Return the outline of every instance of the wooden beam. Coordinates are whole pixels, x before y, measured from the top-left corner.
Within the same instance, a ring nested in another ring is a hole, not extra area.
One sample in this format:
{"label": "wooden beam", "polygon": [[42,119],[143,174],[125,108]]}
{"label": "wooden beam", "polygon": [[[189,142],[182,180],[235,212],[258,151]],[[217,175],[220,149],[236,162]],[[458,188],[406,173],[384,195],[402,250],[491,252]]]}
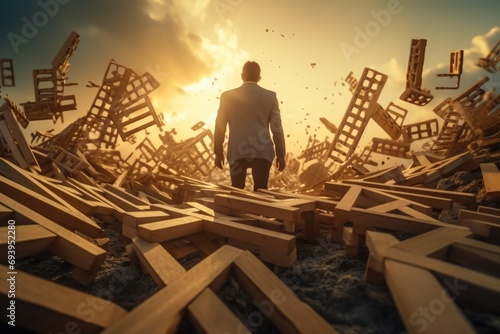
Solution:
{"label": "wooden beam", "polygon": [[184,216],[190,216],[204,220],[204,228],[205,232],[213,233],[224,237],[233,238],[259,246],[282,252],[288,254],[296,247],[296,240],[295,236],[283,233],[272,231],[257,227],[250,226],[203,214],[190,212],[168,205],[153,204],[152,208],[165,211],[169,213]]}
{"label": "wooden beam", "polygon": [[18,259],[28,256],[38,254],[47,251],[52,243],[56,240],[57,235],[53,233],[41,226],[36,224],[30,225],[16,225],[14,230],[9,230],[8,227],[0,227],[0,253],[3,257],[7,255],[9,241],[15,241],[15,254]]}
{"label": "wooden beam", "polygon": [[368,187],[381,189],[386,190],[386,189],[391,190],[422,195],[426,196],[446,198],[450,199],[455,202],[464,204],[472,206],[476,206],[477,204],[475,195],[470,193],[465,193],[453,191],[449,191],[436,189],[428,189],[420,187],[407,186],[399,185],[391,185],[379,183],[360,181],[351,179],[343,181],[344,183],[355,184]]}
{"label": "wooden beam", "polygon": [[236,259],[233,266],[233,276],[237,281],[239,285],[256,303],[262,313],[271,320],[276,327],[283,333],[311,333],[324,334],[337,332],[327,322],[316,313],[306,304],[300,300],[294,292],[287,286],[257,258],[249,252],[246,251]]}
{"label": "wooden beam", "polygon": [[[16,328],[24,328],[35,332],[54,333],[66,332],[99,333],[126,315],[127,311],[112,302],[37,277],[33,275],[18,271],[15,275],[15,305],[16,309],[15,318]],[[2,305],[8,305],[9,301],[8,294],[10,285],[5,283],[10,276],[7,266],[0,265],[0,279],[4,283],[0,285],[0,299]]]}
{"label": "wooden beam", "polygon": [[145,210],[143,211],[136,211],[124,212],[122,219],[122,223],[133,228],[137,228],[137,226],[143,224],[167,219],[171,216],[163,211],[155,210]]}
{"label": "wooden beam", "polygon": [[28,203],[30,208],[51,220],[71,230],[78,231],[90,237],[96,238],[103,234],[103,230],[94,222],[89,218],[81,214],[75,209],[71,210],[69,204],[65,205],[58,203],[51,199],[44,196],[17,183],[2,176],[0,176],[0,184],[2,191],[9,194],[9,197],[19,202]]}
{"label": "wooden beam", "polygon": [[472,235],[472,231],[465,229],[459,229],[451,227],[441,227],[443,228],[438,228],[426,233],[415,236],[405,240],[394,246],[394,248],[421,255],[429,256],[446,249],[456,241]]}
{"label": "wooden beam", "polygon": [[[385,278],[402,320],[409,333],[476,333],[473,327],[457,305],[452,301],[456,298],[448,292],[428,270],[423,269],[407,264],[391,260],[385,261]],[[416,289],[417,286],[426,288]]]}
{"label": "wooden beam", "polygon": [[211,289],[207,288],[188,306],[189,316],[194,327],[197,333],[211,334],[230,333],[252,333],[231,311],[217,296]]}
{"label": "wooden beam", "polygon": [[203,220],[198,218],[186,216],[184,217],[169,219],[150,223],[142,224],[137,227],[137,234],[142,239],[151,242],[161,242],[176,239],[197,233],[203,232]]}
{"label": "wooden beam", "polygon": [[243,251],[233,247],[225,245],[166,287],[162,289],[136,307],[123,318],[106,328],[102,333],[105,334],[115,333],[120,334],[124,333],[153,334],[175,333],[183,315],[185,308],[202,292],[209,286],[215,289],[220,288],[229,276],[232,263],[243,253]]}
{"label": "wooden beam", "polygon": [[354,223],[354,232],[364,234],[367,229],[376,228],[382,228],[397,231],[419,234],[424,233],[437,228],[444,227],[454,227],[460,229],[468,229],[464,227],[448,224],[433,220],[422,219],[390,213],[379,213],[365,209],[353,208],[350,213],[349,220]]}
{"label": "wooden beam", "polygon": [[158,243],[150,243],[135,237],[132,241],[134,250],[137,255],[139,260],[147,271],[153,278],[159,287],[163,287],[167,286],[183,275],[186,271],[172,256],[168,251]]}
{"label": "wooden beam", "polygon": [[297,222],[300,218],[300,209],[291,207],[281,206],[271,203],[229,195],[222,194],[215,196],[214,201],[215,205],[232,209],[249,213],[258,214],[268,217],[273,217],[284,221],[293,222]]}
{"label": "wooden beam", "polygon": [[[57,235],[57,237],[49,248],[49,252],[60,257],[64,260],[87,272],[87,276],[78,278],[79,282],[85,285],[91,284],[98,270],[104,261],[107,253],[104,250],[43,216],[31,208],[24,205],[0,193],[0,203],[10,208],[16,212],[15,217],[18,215],[26,218],[37,224],[42,226],[51,232]],[[19,219],[13,218],[17,221]]]}
{"label": "wooden beam", "polygon": [[[500,305],[500,278],[492,276],[450,263],[421,255],[411,253],[398,249],[394,247],[386,248],[384,244],[375,243],[373,247],[382,246],[380,252],[385,260],[389,259],[393,260],[431,271],[439,276],[444,277],[444,282],[451,280],[458,282],[463,283],[464,287],[461,291],[456,291],[458,297],[462,298],[475,305],[488,310],[497,310]],[[367,232],[367,244],[369,244],[373,232]]]}

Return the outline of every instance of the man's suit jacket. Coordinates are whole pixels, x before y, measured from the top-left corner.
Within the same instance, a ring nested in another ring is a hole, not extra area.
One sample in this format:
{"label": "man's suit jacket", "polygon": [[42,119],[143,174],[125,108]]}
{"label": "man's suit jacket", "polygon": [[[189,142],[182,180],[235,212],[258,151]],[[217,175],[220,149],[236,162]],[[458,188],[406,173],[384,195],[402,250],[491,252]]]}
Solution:
{"label": "man's suit jacket", "polygon": [[230,164],[239,159],[263,158],[272,162],[275,156],[285,157],[285,140],[277,97],[275,92],[263,88],[253,82],[245,82],[238,88],[224,92],[221,96],[216,122],[214,137],[214,150],[216,154],[222,154],[227,124],[229,128],[229,134],[227,158]]}

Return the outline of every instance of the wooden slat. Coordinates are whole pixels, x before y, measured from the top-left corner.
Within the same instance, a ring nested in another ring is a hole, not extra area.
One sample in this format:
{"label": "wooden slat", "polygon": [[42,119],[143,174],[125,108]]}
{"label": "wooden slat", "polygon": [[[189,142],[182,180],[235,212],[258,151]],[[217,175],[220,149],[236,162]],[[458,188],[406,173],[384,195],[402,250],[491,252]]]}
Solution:
{"label": "wooden slat", "polygon": [[175,333],[180,322],[185,308],[202,292],[209,286],[215,289],[220,287],[229,277],[231,265],[243,252],[243,251],[230,246],[223,246],[217,251],[199,263],[185,274],[166,287],[162,289],[136,307],[123,318],[119,321],[106,328],[102,333],[112,333],[123,334],[121,333],[154,334]]}
{"label": "wooden slat", "polygon": [[460,229],[448,227],[443,227],[431,231],[405,240],[394,246],[395,248],[417,254],[429,256],[448,247],[456,241],[472,235],[472,231],[465,229]]}
{"label": "wooden slat", "polygon": [[[15,318],[16,328],[25,328],[35,332],[56,333],[69,329],[73,332],[92,333],[97,333],[123,318],[127,313],[123,308],[109,301],[52,282],[23,272],[18,271],[15,277],[15,299],[16,311]],[[10,277],[8,267],[0,265],[0,278],[3,283],[0,286],[0,294],[1,304],[5,306],[9,302],[7,296],[10,286],[4,282]]]}
{"label": "wooden slat", "polygon": [[448,258],[450,261],[461,265],[493,276],[500,277],[500,247],[497,246],[497,253],[490,252],[486,249],[463,244],[457,242],[451,245],[448,254]]}
{"label": "wooden slat", "polygon": [[314,333],[323,334],[336,332],[332,327],[306,304],[299,299],[291,289],[287,286],[250,252],[246,251],[235,260],[233,268],[233,276],[237,281],[239,285],[256,303],[264,315],[268,317],[279,330],[283,333]]}
{"label": "wooden slat", "polygon": [[202,232],[204,227],[202,219],[186,216],[188,217],[183,217],[164,220],[150,223],[142,224],[137,227],[137,233],[140,238],[150,242],[161,242],[175,239],[187,236],[188,235]]}
{"label": "wooden slat", "polygon": [[69,204],[65,205],[62,205],[40,194],[2,176],[0,176],[0,180],[1,192],[8,194],[9,197],[19,202],[28,203],[30,208],[38,212],[49,219],[62,225],[72,230],[78,231],[90,237],[98,237],[103,234],[103,230],[94,222],[89,218],[81,214],[75,209],[71,210]]}
{"label": "wooden slat", "polygon": [[364,234],[364,231],[371,228],[382,228],[397,231],[419,234],[441,227],[455,227],[459,229],[468,229],[464,227],[448,224],[433,220],[422,219],[390,213],[380,213],[364,209],[353,208],[350,213],[349,220],[354,223],[354,232]]}
{"label": "wooden slat", "polygon": [[473,304],[478,305],[483,309],[492,310],[497,310],[500,305],[500,278],[495,277],[450,263],[420,255],[411,253],[392,247],[388,248],[382,243],[374,243],[371,239],[375,232],[367,232],[367,245],[371,244],[370,249],[382,247],[379,251],[381,255],[385,260],[390,259],[431,271],[440,276],[445,277],[444,281],[460,282],[465,285],[464,291],[459,291],[457,296],[464,299]]}
{"label": "wooden slat", "polygon": [[243,324],[217,296],[211,289],[207,288],[188,306],[188,309],[191,321],[197,333],[213,334],[228,333],[251,333],[249,329]]}
{"label": "wooden slat", "polygon": [[133,228],[137,228],[137,226],[143,224],[168,219],[170,215],[162,211],[154,210],[145,210],[143,211],[135,211],[125,212],[122,217],[122,223]]}
{"label": "wooden slat", "polygon": [[298,208],[280,206],[275,204],[256,200],[229,195],[216,195],[214,199],[215,205],[250,213],[259,214],[269,217],[273,217],[282,220],[292,222],[297,222],[300,218],[300,209]]}
{"label": "wooden slat", "polygon": [[186,271],[159,243],[150,243],[135,237],[132,242],[135,252],[138,256],[139,260],[147,271],[153,278],[158,286],[162,287],[167,286],[183,275]]}
{"label": "wooden slat", "polygon": [[494,163],[481,163],[480,166],[481,171],[486,192],[488,199],[492,201],[496,201],[500,200],[500,172]]}
{"label": "wooden slat", "polygon": [[176,208],[172,206],[156,204],[151,208],[162,210],[172,214],[177,214],[183,216],[189,216],[201,219],[203,219],[205,232],[213,233],[224,237],[233,238],[259,246],[282,252],[288,254],[296,247],[296,240],[295,236],[290,235],[283,233],[272,231],[257,227],[249,226],[227,220],[198,213],[188,212],[184,210]]}
{"label": "wooden slat", "polygon": [[[31,225],[21,225],[15,226],[15,229],[9,231],[8,227],[0,227],[0,254],[6,257],[9,240],[15,240],[15,254],[18,259],[27,256],[39,254],[49,249],[50,245],[55,241],[57,235],[51,232],[45,228],[36,224]],[[10,235],[13,239],[9,238]]]}
{"label": "wooden slat", "polygon": [[[395,302],[402,320],[409,333],[433,333],[437,334],[446,333],[474,333],[476,332],[470,323],[453,301],[456,298],[446,290],[428,270],[423,269],[388,259],[385,263],[385,279]],[[428,311],[425,313],[418,313],[422,310]],[[420,289],[415,287],[426,287]]]}
{"label": "wooden slat", "polygon": [[[87,285],[91,283],[97,273],[98,269],[105,260],[106,252],[102,249],[56,223],[48,219],[32,209],[20,203],[1,193],[0,194],[0,203],[10,208],[16,212],[15,217],[18,215],[25,217],[33,222],[42,226],[51,232],[57,235],[57,237],[49,248],[49,252],[60,257],[64,260],[87,272],[87,277],[82,277],[78,278],[81,284]],[[15,218],[16,222],[19,219]]]}
{"label": "wooden slat", "polygon": [[[407,186],[397,185],[391,185],[379,183],[360,181],[351,179],[343,181],[344,183],[355,184],[368,187],[381,189],[385,190],[386,189],[410,193],[428,196],[432,196],[446,198],[450,199],[455,202],[473,206],[477,205],[476,204],[476,198],[474,194],[468,193],[463,193],[454,191],[450,191],[434,189],[428,189],[420,187]],[[325,186],[326,189],[326,183]]]}

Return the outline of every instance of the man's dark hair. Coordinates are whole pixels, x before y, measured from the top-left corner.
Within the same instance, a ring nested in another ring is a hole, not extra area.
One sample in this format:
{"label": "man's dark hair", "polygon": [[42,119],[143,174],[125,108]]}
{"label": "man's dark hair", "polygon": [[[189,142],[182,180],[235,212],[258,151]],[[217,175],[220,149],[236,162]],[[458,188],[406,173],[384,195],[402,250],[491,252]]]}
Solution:
{"label": "man's dark hair", "polygon": [[254,61],[248,61],[243,65],[242,76],[244,81],[251,81],[258,82],[260,78],[261,71],[260,67],[258,63]]}

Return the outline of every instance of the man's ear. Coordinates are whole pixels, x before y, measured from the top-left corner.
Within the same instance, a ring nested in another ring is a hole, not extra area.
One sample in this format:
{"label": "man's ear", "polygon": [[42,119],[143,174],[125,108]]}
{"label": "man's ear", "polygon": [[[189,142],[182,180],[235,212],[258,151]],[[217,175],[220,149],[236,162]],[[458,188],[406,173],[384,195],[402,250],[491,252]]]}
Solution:
{"label": "man's ear", "polygon": [[260,82],[261,78],[261,77],[260,75],[256,82]]}

